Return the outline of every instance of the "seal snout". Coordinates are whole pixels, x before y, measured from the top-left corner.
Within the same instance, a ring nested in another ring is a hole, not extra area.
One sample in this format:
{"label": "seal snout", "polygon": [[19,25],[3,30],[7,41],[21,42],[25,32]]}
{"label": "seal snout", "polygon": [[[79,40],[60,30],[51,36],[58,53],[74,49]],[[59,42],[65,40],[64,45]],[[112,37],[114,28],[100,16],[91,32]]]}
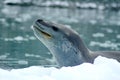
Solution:
{"label": "seal snout", "polygon": [[43,22],[43,20],[41,19],[39,19],[35,22]]}
{"label": "seal snout", "polygon": [[41,19],[37,19],[35,23],[35,27],[41,27],[39,28],[44,29],[42,25],[46,24],[43,22],[45,21]]}

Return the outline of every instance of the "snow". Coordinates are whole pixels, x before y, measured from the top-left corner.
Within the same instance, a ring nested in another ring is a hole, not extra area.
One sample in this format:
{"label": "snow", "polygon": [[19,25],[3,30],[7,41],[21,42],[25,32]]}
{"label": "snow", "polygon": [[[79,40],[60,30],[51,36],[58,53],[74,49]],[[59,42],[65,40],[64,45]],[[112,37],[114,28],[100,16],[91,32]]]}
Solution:
{"label": "snow", "polygon": [[26,68],[20,69],[13,69],[9,71],[8,70],[0,69],[0,80],[34,80],[32,79],[37,80],[120,80],[120,63],[113,59],[110,59],[103,57],[100,56],[96,58],[93,64],[89,63],[84,63],[80,65],[72,67],[63,67],[59,69],[57,68],[51,67],[47,68],[39,66],[34,66]]}

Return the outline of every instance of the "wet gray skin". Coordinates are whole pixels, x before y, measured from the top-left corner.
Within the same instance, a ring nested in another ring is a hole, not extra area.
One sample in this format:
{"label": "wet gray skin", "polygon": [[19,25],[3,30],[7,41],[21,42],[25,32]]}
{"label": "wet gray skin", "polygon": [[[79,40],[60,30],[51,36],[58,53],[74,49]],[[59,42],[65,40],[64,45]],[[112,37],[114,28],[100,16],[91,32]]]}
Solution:
{"label": "wet gray skin", "polygon": [[56,62],[57,63],[59,67],[66,66],[66,67],[69,66],[75,66],[80,64],[84,62],[88,62],[92,63],[96,57],[100,55],[106,57],[116,59],[119,61],[120,61],[120,52],[116,51],[110,51],[112,52],[106,51],[100,51],[94,52],[89,50],[84,44],[84,43],[77,32],[76,32],[70,28],[63,25],[51,22],[46,21],[39,19],[33,24],[33,30],[36,37],[47,47],[54,57]]}

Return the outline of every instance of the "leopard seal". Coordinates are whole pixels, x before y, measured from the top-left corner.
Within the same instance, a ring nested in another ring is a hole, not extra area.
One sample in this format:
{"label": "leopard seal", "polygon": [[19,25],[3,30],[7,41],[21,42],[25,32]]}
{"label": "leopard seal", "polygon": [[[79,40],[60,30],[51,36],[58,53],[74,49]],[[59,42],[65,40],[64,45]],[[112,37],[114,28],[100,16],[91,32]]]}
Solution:
{"label": "leopard seal", "polygon": [[103,56],[109,58],[118,59],[116,60],[120,61],[120,52],[118,51],[90,51],[85,45],[83,41],[77,32],[70,28],[65,26],[65,25],[55,23],[47,21],[40,19],[38,19],[38,21],[37,19],[33,25],[33,30],[36,37],[47,47],[54,57],[59,67],[68,66],[75,66],[85,62],[93,63],[94,59],[98,56]]}

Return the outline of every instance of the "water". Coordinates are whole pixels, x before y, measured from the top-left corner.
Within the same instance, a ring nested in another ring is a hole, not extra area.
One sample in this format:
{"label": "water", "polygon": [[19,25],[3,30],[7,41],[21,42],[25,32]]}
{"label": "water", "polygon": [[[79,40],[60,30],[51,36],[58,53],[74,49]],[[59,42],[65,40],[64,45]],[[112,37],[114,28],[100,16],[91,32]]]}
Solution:
{"label": "water", "polygon": [[107,9],[106,10],[96,9],[80,9],[72,7],[73,8],[62,8],[54,7],[56,8],[51,7],[47,7],[29,6],[9,6],[1,3],[0,8],[0,67],[3,68],[21,68],[36,65],[54,65],[54,61],[52,56],[46,47],[35,37],[31,28],[32,25],[36,19],[40,18],[51,21],[71,26],[72,28],[78,32],[84,41],[86,45],[90,50],[97,51],[101,50],[118,51],[120,50],[120,10],[116,11]]}

